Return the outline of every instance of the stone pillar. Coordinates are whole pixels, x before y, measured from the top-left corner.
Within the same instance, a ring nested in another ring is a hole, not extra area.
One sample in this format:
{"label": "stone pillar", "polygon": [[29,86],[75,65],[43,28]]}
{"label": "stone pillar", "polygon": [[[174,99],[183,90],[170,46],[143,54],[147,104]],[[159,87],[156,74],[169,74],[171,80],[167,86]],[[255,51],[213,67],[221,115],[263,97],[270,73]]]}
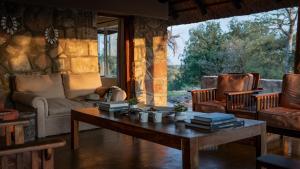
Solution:
{"label": "stone pillar", "polygon": [[155,19],[136,17],[134,21],[134,67],[135,89],[136,95],[140,102],[152,105],[158,105],[162,106],[167,104],[167,26],[168,26],[166,21]]}

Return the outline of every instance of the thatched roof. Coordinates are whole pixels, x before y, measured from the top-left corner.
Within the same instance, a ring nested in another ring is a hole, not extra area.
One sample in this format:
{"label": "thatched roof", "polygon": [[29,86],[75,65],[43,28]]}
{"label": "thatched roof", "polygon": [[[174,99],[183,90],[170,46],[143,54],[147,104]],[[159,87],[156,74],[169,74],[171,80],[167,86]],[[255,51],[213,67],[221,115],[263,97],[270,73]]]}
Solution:
{"label": "thatched roof", "polygon": [[298,6],[298,0],[169,0],[169,9],[170,20],[172,25],[181,24],[191,23],[209,20],[212,19],[216,19],[234,16],[246,15],[255,13],[264,12],[277,9],[289,7]]}

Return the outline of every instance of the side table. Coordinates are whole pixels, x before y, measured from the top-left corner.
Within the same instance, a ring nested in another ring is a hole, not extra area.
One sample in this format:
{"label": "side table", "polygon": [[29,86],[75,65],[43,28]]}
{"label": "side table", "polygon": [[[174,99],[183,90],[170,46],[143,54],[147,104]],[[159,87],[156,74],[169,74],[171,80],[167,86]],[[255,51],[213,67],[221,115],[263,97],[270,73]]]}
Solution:
{"label": "side table", "polygon": [[25,142],[30,141],[31,141],[35,140],[37,135],[36,132],[37,134],[37,130],[36,123],[37,125],[36,118],[37,120],[36,116],[36,112],[20,112],[20,119],[25,119],[29,120],[29,126],[26,126],[24,129],[24,140]]}

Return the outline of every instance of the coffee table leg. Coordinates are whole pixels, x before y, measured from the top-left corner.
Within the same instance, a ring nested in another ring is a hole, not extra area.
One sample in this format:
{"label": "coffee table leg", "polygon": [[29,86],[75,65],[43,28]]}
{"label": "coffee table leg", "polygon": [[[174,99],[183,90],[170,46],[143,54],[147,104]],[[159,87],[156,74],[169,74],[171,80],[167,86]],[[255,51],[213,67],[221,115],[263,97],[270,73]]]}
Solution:
{"label": "coffee table leg", "polygon": [[[262,155],[265,155],[267,153],[266,132],[266,125],[262,125],[261,128],[261,135],[257,136],[256,139],[256,157],[258,157]],[[256,168],[258,169],[262,168],[257,164],[256,163]]]}
{"label": "coffee table leg", "polygon": [[198,143],[198,140],[196,139],[183,139],[181,142],[182,157],[183,169],[198,169],[199,163]]}
{"label": "coffee table leg", "polygon": [[75,150],[79,148],[79,123],[78,121],[73,119],[72,117],[71,120],[71,147],[74,151]]}

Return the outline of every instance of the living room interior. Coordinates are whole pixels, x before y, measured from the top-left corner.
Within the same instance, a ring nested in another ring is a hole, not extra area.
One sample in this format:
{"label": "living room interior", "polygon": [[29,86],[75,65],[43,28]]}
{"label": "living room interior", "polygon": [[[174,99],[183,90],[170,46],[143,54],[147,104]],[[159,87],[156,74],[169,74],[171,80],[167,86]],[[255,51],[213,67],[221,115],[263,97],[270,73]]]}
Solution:
{"label": "living room interior", "polygon": [[260,77],[259,73],[249,72],[234,73],[228,72],[217,76],[217,88],[190,90],[193,108],[189,109],[180,103],[170,106],[167,99],[168,55],[168,26],[199,22],[214,19],[263,12],[272,10],[299,6],[298,0],[242,0],[141,0],[107,1],[103,0],[77,1],[57,0],[49,1],[27,0],[0,0],[0,151],[0,168],[7,169],[39,168],[58,169],[126,169],[130,168],[165,169],[227,168],[232,169],[272,168],[300,168],[300,134],[299,119],[300,49],[299,44],[300,30],[297,34],[294,71],[283,76],[283,87],[281,93],[265,94],[259,84]]}

